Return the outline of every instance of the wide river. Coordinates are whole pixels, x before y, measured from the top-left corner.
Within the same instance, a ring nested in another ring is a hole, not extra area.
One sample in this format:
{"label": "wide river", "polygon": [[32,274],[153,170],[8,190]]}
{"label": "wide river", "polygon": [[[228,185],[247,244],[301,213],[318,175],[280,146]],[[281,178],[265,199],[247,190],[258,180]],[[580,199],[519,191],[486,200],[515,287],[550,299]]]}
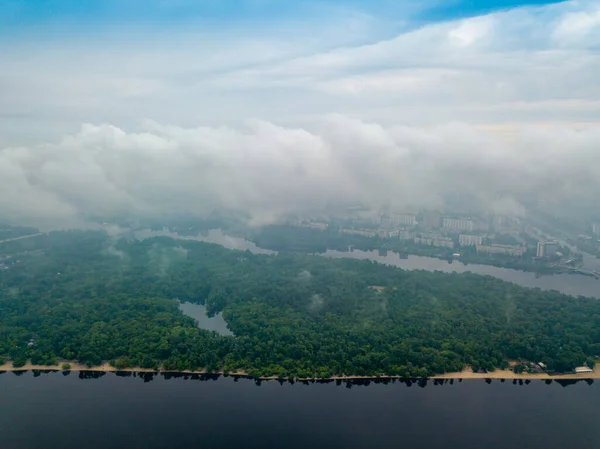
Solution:
{"label": "wide river", "polygon": [[600,383],[590,384],[583,381],[567,386],[555,382],[533,381],[527,385],[496,381],[471,380],[438,385],[431,381],[424,385],[396,382],[387,384],[353,385],[348,389],[346,383],[280,384],[274,381],[264,382],[259,386],[247,379],[219,378],[215,380],[174,378],[168,379],[161,375],[128,377],[106,374],[99,378],[81,378],[74,372],[67,376],[58,373],[42,374],[35,378],[31,372],[18,376],[13,373],[0,374],[0,449],[55,448],[107,449],[112,448],[174,449],[179,448],[246,448],[275,449],[338,448],[479,449],[522,448],[533,449],[600,448],[600,428],[597,424]]}
{"label": "wide river", "polygon": [[[422,270],[450,272],[472,272],[477,274],[488,275],[523,286],[545,290],[556,290],[569,295],[578,296],[600,297],[600,281],[589,276],[570,274],[549,275],[538,277],[533,273],[485,265],[471,264],[464,264],[456,260],[451,263],[447,261],[429,257],[411,256],[406,259],[401,259],[397,253],[390,252],[385,256],[380,256],[377,250],[369,252],[356,250],[352,252],[329,251],[322,256],[334,258],[343,258],[366,259],[395,266],[407,270]],[[189,237],[182,237],[175,233],[150,231],[139,231],[135,233],[138,238],[146,238],[156,236],[168,236],[174,238],[202,241],[218,244],[230,249],[248,250],[254,253],[271,254],[276,252],[257,247],[254,243],[242,238],[229,236],[218,230],[211,230],[205,236]],[[584,254],[584,267],[589,270],[600,270],[600,261],[594,257]]]}

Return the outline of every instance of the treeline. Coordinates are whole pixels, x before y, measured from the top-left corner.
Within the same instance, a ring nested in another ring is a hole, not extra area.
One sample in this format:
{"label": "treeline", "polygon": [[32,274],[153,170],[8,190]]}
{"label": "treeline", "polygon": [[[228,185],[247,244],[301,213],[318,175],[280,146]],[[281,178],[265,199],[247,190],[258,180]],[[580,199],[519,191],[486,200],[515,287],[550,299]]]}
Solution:
{"label": "treeline", "polygon": [[[507,367],[509,359],[544,362],[550,370],[569,371],[600,354],[600,302],[594,299],[569,297],[558,293],[527,289],[492,278],[470,274],[449,274],[401,270],[371,262],[293,254],[267,256],[228,250],[212,244],[159,238],[140,241],[114,240],[100,232],[70,231],[32,238],[20,265],[0,273],[0,357],[21,365],[30,359],[33,363],[52,364],[59,359],[75,360],[92,365],[108,360],[119,368],[135,366],[181,370],[244,371],[256,376],[309,377],[329,377],[335,375],[396,375],[414,377],[461,370],[467,364],[490,370]],[[197,328],[193,320],[182,315],[174,298],[206,305],[209,313],[221,312],[236,337],[226,337]]]}

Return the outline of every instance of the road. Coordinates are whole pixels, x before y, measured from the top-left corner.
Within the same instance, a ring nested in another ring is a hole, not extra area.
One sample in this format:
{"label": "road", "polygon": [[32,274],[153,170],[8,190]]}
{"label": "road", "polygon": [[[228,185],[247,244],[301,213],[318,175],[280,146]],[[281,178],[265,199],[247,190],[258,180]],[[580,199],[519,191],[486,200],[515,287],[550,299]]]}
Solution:
{"label": "road", "polygon": [[12,238],[10,239],[0,240],[0,244],[10,242],[33,237],[39,236],[44,234],[42,233],[37,233],[35,234],[34,234],[23,236]]}

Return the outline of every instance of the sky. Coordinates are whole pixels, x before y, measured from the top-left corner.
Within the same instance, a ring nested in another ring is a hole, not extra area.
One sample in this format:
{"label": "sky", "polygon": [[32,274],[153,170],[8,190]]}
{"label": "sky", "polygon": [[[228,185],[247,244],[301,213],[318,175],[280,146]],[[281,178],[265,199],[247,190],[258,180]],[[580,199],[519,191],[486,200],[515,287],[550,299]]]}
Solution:
{"label": "sky", "polygon": [[571,211],[575,194],[580,215],[598,205],[600,154],[597,150],[600,113],[600,2],[587,0],[567,2],[354,0],[289,1],[261,0],[87,0],[5,0],[0,3],[0,177],[5,187],[0,192],[0,213],[12,221],[70,223],[92,213],[170,213],[183,210],[200,214],[221,206],[247,211],[253,223],[273,222],[292,210],[306,210],[333,202],[360,201],[376,206],[391,201],[396,209],[443,206],[447,192],[475,197],[490,209],[521,213],[526,199]]}

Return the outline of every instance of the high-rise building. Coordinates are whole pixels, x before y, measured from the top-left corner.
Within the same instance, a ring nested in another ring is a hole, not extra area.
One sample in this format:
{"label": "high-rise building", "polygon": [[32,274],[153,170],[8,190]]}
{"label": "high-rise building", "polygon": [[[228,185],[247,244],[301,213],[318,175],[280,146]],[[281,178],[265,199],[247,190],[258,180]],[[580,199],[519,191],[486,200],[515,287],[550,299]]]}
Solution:
{"label": "high-rise building", "polygon": [[600,235],[600,223],[593,223],[592,226],[592,232],[597,235]]}
{"label": "high-rise building", "polygon": [[414,237],[414,243],[417,244],[438,247],[443,247],[451,249],[455,248],[454,247],[454,243],[451,238],[439,237],[437,238],[429,236],[422,236]]}
{"label": "high-rise building", "polygon": [[416,216],[413,214],[406,214],[392,213],[390,215],[391,223],[396,226],[416,226]]}
{"label": "high-rise building", "polygon": [[507,255],[512,256],[523,256],[527,248],[521,246],[505,245],[493,244],[491,245],[476,245],[476,249],[478,253],[497,254]]}
{"label": "high-rise building", "polygon": [[445,229],[463,231],[472,232],[474,228],[474,222],[469,219],[461,219],[445,218],[443,221],[443,226]]}
{"label": "high-rise building", "polygon": [[482,236],[478,236],[465,234],[461,234],[460,236],[459,234],[459,244],[462,246],[472,246],[481,245],[483,241],[483,237]]}

